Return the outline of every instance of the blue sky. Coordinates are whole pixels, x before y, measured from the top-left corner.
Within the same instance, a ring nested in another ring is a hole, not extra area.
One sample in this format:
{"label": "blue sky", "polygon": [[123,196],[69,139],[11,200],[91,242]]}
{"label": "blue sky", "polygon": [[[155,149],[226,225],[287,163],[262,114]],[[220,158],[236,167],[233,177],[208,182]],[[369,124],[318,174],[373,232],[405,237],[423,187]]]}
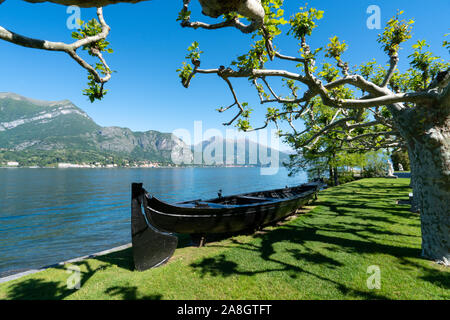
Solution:
{"label": "blue sky", "polygon": [[[91,104],[82,93],[87,81],[86,71],[64,54],[23,48],[0,40],[0,92],[13,92],[37,99],[50,100],[69,99],[85,111],[100,125],[128,127],[136,131],[156,130],[168,132],[181,128],[193,130],[195,121],[203,120],[203,129],[215,128],[224,132],[226,128],[221,125],[233,117],[233,113],[220,114],[214,109],[234,102],[225,83],[216,76],[197,76],[190,89],[183,88],[175,71],[181,65],[188,46],[195,40],[199,42],[204,53],[202,57],[202,67],[211,68],[226,64],[247,51],[252,41],[249,35],[245,35],[234,29],[225,29],[217,31],[182,29],[176,20],[182,1],[153,0],[134,5],[124,4],[108,6],[104,9],[105,17],[112,29],[109,40],[115,52],[107,57],[111,68],[117,71],[107,87],[110,91],[102,101]],[[415,0],[380,1],[353,0],[339,1],[309,0],[309,5],[325,11],[325,15],[309,42],[313,48],[325,45],[330,37],[337,35],[350,46],[345,58],[352,66],[376,58],[379,63],[386,63],[387,59],[376,40],[381,30],[369,30],[365,24],[369,16],[366,11],[370,5],[378,5],[381,9],[382,25],[400,9],[405,11],[404,17],[416,19],[412,39],[402,47],[400,68],[407,68],[407,56],[413,43],[420,39],[427,39],[433,52],[448,60],[448,52],[442,47],[443,35],[450,32],[450,0],[419,1]],[[66,7],[52,4],[31,4],[16,0],[8,0],[0,6],[0,20],[3,27],[28,36],[56,41],[70,41],[71,30],[66,29],[66,21],[70,15],[66,13]],[[255,110],[255,125],[262,120],[266,107],[260,106],[256,93],[246,80],[235,81],[237,91],[244,101],[248,101]],[[295,55],[298,49],[296,41],[282,36],[275,44],[286,54]],[[285,15],[288,19],[304,1],[285,0]],[[196,0],[192,4],[193,19],[212,20],[202,16]],[[88,20],[95,16],[95,9],[82,9],[82,20]],[[274,64],[276,68],[289,66],[282,64]]]}

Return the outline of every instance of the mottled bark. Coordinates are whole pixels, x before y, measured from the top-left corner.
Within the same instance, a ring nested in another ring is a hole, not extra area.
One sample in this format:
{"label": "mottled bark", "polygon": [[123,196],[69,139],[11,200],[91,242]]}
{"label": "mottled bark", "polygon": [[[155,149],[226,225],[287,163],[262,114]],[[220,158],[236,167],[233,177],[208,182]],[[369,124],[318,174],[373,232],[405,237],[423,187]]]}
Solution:
{"label": "mottled bark", "polygon": [[228,1],[220,0],[199,0],[200,3],[203,9],[203,13],[208,16],[215,18],[227,13],[234,12],[238,12],[242,15],[250,19],[260,21],[262,25],[265,14],[264,9],[261,4],[261,0],[226,0]]}
{"label": "mottled bark", "polygon": [[450,266],[450,141],[450,106],[443,103],[438,105],[419,106],[413,109],[408,109],[397,115],[396,120],[403,137],[407,143],[411,164],[413,194],[419,208],[421,217],[422,245],[422,253],[424,257],[435,260],[445,265]]}

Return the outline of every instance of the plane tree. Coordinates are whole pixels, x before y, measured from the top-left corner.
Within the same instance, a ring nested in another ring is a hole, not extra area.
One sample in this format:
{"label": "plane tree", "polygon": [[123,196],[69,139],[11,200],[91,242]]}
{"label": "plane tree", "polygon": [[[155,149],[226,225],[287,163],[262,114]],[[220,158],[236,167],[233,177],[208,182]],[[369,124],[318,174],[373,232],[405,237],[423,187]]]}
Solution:
{"label": "plane tree", "polygon": [[335,185],[339,185],[340,168],[347,166],[363,166],[363,162],[359,158],[363,159],[360,151],[353,152],[344,150],[342,141],[338,138],[344,138],[341,132],[333,131],[325,132],[312,143],[304,144],[307,140],[312,138],[314,130],[317,126],[323,127],[336,120],[339,115],[336,116],[335,111],[322,103],[320,99],[316,99],[312,101],[314,112],[307,112],[298,116],[303,122],[304,129],[302,134],[296,133],[297,129],[285,132],[278,132],[283,135],[285,140],[297,153],[290,155],[290,160],[286,165],[292,175],[306,169],[309,175],[317,178],[321,178],[328,172],[330,184]]}
{"label": "plane tree", "polygon": [[[331,124],[341,120],[345,121],[349,114],[346,110],[336,112],[335,108],[325,105],[319,97],[316,97],[309,102],[311,109],[296,116],[297,120],[301,120],[304,128],[300,133],[294,126],[294,120],[290,120],[292,130],[280,133],[297,153],[290,156],[288,167],[293,174],[300,169],[308,168],[312,170],[322,168],[328,169],[330,179],[334,185],[339,185],[339,168],[347,166],[352,167],[356,166],[361,168],[365,166],[365,153],[369,150],[378,150],[386,147],[386,139],[389,134],[396,135],[390,128],[383,124],[372,125],[371,121],[365,121],[371,123],[368,127],[352,128],[345,131],[339,128],[332,130],[324,130]],[[323,63],[322,69],[317,75],[328,83],[336,80],[339,76],[339,70],[329,63]],[[343,99],[354,99],[355,95],[352,90],[343,86],[333,90],[332,94]],[[299,89],[292,80],[286,80],[287,86],[296,93]],[[365,112],[358,115],[361,119],[369,117],[370,113]],[[319,128],[323,131],[320,135],[316,135]],[[394,145],[400,145],[397,140]]]}
{"label": "plane tree", "polygon": [[[312,148],[331,133],[348,150],[368,150],[407,147],[411,164],[413,191],[420,208],[423,256],[437,261],[448,266],[450,262],[450,75],[449,64],[430,53],[425,41],[421,40],[414,44],[414,53],[409,56],[410,68],[402,73],[398,68],[401,45],[412,37],[411,32],[414,21],[401,19],[403,12],[398,12],[387,24],[377,40],[390,61],[388,67],[378,66],[371,61],[352,69],[342,56],[348,48],[347,44],[334,35],[330,35],[330,41],[322,47],[312,48],[308,42],[318,22],[323,18],[324,12],[316,9],[303,7],[287,21],[283,16],[283,0],[263,0],[262,5],[265,11],[264,23],[259,29],[252,32],[254,42],[248,52],[225,65],[208,68],[201,67],[201,52],[197,43],[189,47],[188,59],[178,71],[184,87],[189,87],[194,76],[218,76],[224,81],[232,96],[232,102],[229,106],[218,108],[219,112],[237,110],[226,125],[234,124],[243,131],[257,130],[282,121],[290,126],[289,132],[279,132],[289,142],[299,148]],[[241,101],[233,85],[233,80],[246,77],[254,87],[262,105],[268,105],[265,123],[254,128],[250,123],[252,107],[246,102]],[[238,13],[223,15],[224,22],[213,25],[190,21],[189,10],[185,7],[180,14],[183,27],[213,29],[230,26],[234,20],[241,18]],[[300,44],[298,54],[284,54],[276,45],[276,39],[282,32],[283,25],[287,25],[287,35]],[[319,118],[317,99],[334,114],[325,121],[315,120]],[[298,130],[294,124],[306,116],[313,122],[302,131]],[[269,67],[277,61],[290,62],[293,67],[280,69]],[[285,92],[279,93],[272,84],[276,81],[286,81]],[[334,68],[317,66],[323,59],[334,64]],[[449,42],[444,42],[444,46],[449,47]]]}

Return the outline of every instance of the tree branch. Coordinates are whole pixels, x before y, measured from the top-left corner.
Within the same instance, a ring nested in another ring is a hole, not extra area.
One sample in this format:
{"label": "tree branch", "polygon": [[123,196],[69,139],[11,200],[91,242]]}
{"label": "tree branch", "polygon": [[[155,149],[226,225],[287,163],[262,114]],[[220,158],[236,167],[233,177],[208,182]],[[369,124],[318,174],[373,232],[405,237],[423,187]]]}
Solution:
{"label": "tree branch", "polygon": [[413,93],[409,93],[393,94],[369,99],[351,100],[352,99],[344,100],[338,100],[330,98],[325,99],[324,103],[328,103],[327,105],[334,107],[357,108],[366,108],[378,106],[382,106],[389,105],[402,102],[421,103],[430,103],[437,100],[438,96],[431,92],[415,92]]}
{"label": "tree branch", "polygon": [[227,84],[228,85],[231,92],[235,101],[233,104],[226,108],[223,108],[219,109],[219,112],[223,112],[229,109],[235,105],[237,105],[239,109],[239,111],[235,117],[230,121],[226,123],[222,123],[224,124],[222,125],[229,126],[234,123],[235,120],[242,114],[244,110],[238,99],[233,87],[232,84],[229,79],[225,77],[221,77]]}
{"label": "tree branch", "polygon": [[102,78],[96,70],[88,63],[79,56],[76,52],[80,47],[95,43],[106,38],[109,34],[110,28],[107,24],[103,16],[103,8],[97,8],[97,16],[102,27],[102,31],[96,35],[77,40],[76,42],[69,44],[61,42],[54,42],[45,40],[30,38],[8,30],[1,26],[0,27],[0,39],[25,47],[44,50],[52,51],[65,52],[77,62],[81,66],[90,72],[94,76],[96,81],[100,83],[107,82],[111,77],[111,73],[107,65],[100,52],[94,52],[92,53],[98,57],[105,67],[106,72],[106,76]]}
{"label": "tree branch", "polygon": [[384,88],[388,85],[394,74],[395,70],[397,67],[399,60],[398,53],[393,53],[390,58],[390,68],[387,73],[385,77],[381,86]]}
{"label": "tree branch", "polygon": [[259,0],[244,0],[234,1],[212,0],[199,0],[202,6],[204,14],[211,17],[216,18],[221,15],[236,12],[246,17],[253,22],[248,25],[242,24],[236,16],[224,22],[215,24],[210,24],[202,22],[191,22],[190,18],[187,14],[190,0],[183,0],[183,7],[182,11],[187,17],[181,23],[181,27],[188,27],[196,29],[201,28],[209,30],[213,30],[228,27],[234,27],[244,33],[251,33],[257,30],[263,26],[265,14],[264,9]]}

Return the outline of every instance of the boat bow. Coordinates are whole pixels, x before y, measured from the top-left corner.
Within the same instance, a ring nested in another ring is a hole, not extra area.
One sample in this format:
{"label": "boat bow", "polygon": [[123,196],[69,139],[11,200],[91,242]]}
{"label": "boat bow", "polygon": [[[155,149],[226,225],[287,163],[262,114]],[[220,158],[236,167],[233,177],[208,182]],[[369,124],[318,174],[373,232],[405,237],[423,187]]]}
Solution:
{"label": "boat bow", "polygon": [[132,183],[132,201],[131,226],[132,236],[133,256],[136,270],[141,271],[157,267],[167,262],[173,254],[178,245],[178,239],[175,235],[158,230],[148,221],[146,216],[142,210],[142,206],[146,206],[146,200],[145,191],[142,187],[142,183]]}

